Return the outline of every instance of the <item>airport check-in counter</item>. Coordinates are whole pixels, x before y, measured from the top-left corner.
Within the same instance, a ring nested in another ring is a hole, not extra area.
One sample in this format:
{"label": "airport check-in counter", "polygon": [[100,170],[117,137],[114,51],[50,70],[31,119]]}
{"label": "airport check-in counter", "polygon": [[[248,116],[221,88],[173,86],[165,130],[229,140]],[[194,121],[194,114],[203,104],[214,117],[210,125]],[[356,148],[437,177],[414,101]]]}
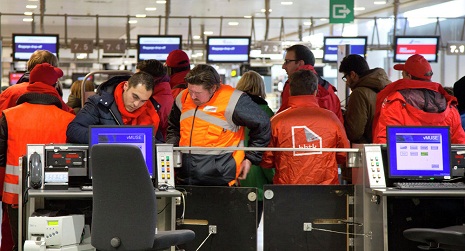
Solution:
{"label": "airport check-in counter", "polygon": [[[410,228],[417,227],[438,228],[463,224],[465,220],[465,190],[405,190],[394,188],[388,176],[387,170],[388,166],[385,145],[371,144],[362,144],[353,146],[360,151],[348,154],[348,164],[352,169],[355,202],[354,211],[354,222],[362,223],[362,228],[355,228],[354,250],[358,251],[385,250],[417,250],[418,244],[403,237],[403,230]],[[463,177],[463,157],[460,152],[465,146],[452,146],[453,177]]]}

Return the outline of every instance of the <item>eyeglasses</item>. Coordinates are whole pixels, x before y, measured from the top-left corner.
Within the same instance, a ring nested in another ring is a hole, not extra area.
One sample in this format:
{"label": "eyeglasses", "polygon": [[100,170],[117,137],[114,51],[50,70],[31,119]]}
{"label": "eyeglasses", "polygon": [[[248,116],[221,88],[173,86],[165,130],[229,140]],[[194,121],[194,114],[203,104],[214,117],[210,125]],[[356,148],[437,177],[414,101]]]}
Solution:
{"label": "eyeglasses", "polygon": [[297,59],[292,60],[286,59],[285,59],[283,64],[285,65],[289,63],[290,62],[295,61],[293,62],[301,61]]}
{"label": "eyeglasses", "polygon": [[347,80],[347,76],[350,74],[348,73],[346,74],[342,77],[342,79],[345,83]]}

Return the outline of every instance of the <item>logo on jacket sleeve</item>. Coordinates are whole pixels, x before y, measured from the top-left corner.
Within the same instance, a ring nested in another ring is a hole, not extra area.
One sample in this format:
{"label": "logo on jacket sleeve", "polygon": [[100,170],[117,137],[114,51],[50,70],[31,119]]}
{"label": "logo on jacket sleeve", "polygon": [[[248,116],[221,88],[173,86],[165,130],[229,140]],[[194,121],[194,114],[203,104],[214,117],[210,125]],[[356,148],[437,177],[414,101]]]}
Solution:
{"label": "logo on jacket sleeve", "polygon": [[[306,126],[292,126],[292,135],[293,147],[296,148],[321,148],[322,146],[322,138]],[[322,154],[321,150],[317,152],[301,151],[294,151],[294,156],[300,156],[316,154]]]}

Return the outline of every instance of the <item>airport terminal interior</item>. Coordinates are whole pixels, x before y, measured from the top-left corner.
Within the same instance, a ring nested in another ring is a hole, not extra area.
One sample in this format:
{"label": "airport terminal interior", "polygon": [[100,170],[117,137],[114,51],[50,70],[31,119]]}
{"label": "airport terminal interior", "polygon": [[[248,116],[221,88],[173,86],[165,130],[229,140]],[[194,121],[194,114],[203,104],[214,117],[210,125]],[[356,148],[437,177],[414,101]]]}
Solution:
{"label": "airport terminal interior", "polygon": [[[106,240],[105,232],[121,223],[130,225],[119,233],[125,236],[111,236],[106,245],[124,245],[110,250],[138,250],[138,244],[147,233],[144,218],[151,214],[157,226],[151,235],[162,235],[163,231],[192,230],[196,237],[183,244],[168,241],[163,250],[336,250],[364,251],[431,250],[465,250],[465,146],[451,143],[449,127],[419,126],[412,127],[387,127],[387,144],[352,144],[349,148],[329,149],[290,149],[297,155],[317,154],[323,152],[343,152],[347,154],[345,166],[351,170],[351,180],[345,180],[339,172],[340,185],[264,185],[263,194],[253,187],[229,186],[195,186],[175,184],[175,170],[182,165],[180,156],[188,150],[208,151],[213,149],[192,149],[154,141],[153,128],[140,126],[89,127],[89,144],[27,144],[27,154],[21,159],[17,250],[96,250],[90,237]],[[76,80],[92,81],[95,88],[115,75],[134,75],[138,61],[152,59],[165,63],[170,51],[181,49],[188,55],[191,69],[200,64],[212,65],[220,75],[222,83],[235,87],[245,72],[252,70],[260,74],[264,80],[268,105],[274,113],[281,107],[281,92],[288,77],[284,68],[286,48],[300,43],[310,48],[315,57],[315,71],[335,87],[342,109],[346,106],[350,93],[339,67],[343,56],[357,54],[365,58],[370,68],[383,68],[391,81],[402,79],[402,72],[392,67],[419,53],[430,63],[433,74],[430,80],[450,88],[465,75],[465,0],[162,0],[14,0],[0,0],[0,67],[2,91],[16,84],[27,70],[27,61],[36,49],[49,50],[58,57],[64,102],[68,101],[71,86]],[[136,145],[142,150],[141,158],[127,159],[124,154],[134,149],[113,149],[122,152],[121,157],[101,146],[102,160],[89,151],[94,146],[103,145],[102,135],[140,135],[144,140],[129,142],[117,137],[108,143]],[[135,206],[120,211],[96,207],[95,180],[102,180],[100,175],[108,175],[99,187],[112,188],[117,202]],[[139,182],[118,179],[109,165],[101,165],[105,156],[115,170],[141,165],[146,179]],[[440,187],[398,188],[397,183],[418,179],[457,186]],[[144,182],[149,180],[156,197],[152,204],[142,191]],[[169,233],[177,238],[186,232],[178,231]],[[99,216],[97,225],[92,223],[103,210],[106,217]],[[93,234],[92,226],[104,227]],[[92,170],[97,166],[102,166],[100,173]],[[138,196],[127,196],[133,189]],[[264,213],[258,214],[261,202]]]}

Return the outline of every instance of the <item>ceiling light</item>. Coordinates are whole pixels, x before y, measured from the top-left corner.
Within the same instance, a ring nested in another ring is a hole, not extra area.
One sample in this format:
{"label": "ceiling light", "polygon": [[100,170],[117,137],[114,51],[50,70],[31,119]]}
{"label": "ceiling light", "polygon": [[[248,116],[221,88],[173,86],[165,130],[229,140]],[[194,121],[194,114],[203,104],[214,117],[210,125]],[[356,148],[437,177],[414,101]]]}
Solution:
{"label": "ceiling light", "polygon": [[84,59],[88,56],[87,55],[86,53],[82,53],[80,54],[79,54],[76,56],[78,60],[79,59]]}
{"label": "ceiling light", "polygon": [[311,21],[307,21],[307,22],[302,23],[307,26],[311,26],[312,22]]}
{"label": "ceiling light", "polygon": [[32,22],[33,20],[33,18],[23,18],[23,21],[26,22]]}
{"label": "ceiling light", "polygon": [[204,31],[203,34],[206,35],[212,35],[213,33],[213,31]]}
{"label": "ceiling light", "polygon": [[365,10],[365,7],[354,7],[354,11],[361,11]]}
{"label": "ceiling light", "polygon": [[252,18],[252,16],[244,16],[244,18]]}
{"label": "ceiling light", "polygon": [[159,0],[155,2],[158,4],[166,4],[166,1],[162,0]]}
{"label": "ceiling light", "polygon": [[158,8],[154,7],[146,7],[145,10],[148,11],[154,11]]}
{"label": "ceiling light", "polygon": [[239,25],[239,22],[228,22],[228,25],[232,26],[236,26]]}
{"label": "ceiling light", "polygon": [[[261,12],[264,13],[266,12],[266,9],[261,9]],[[270,12],[272,12],[272,9],[267,10]]]}
{"label": "ceiling light", "polygon": [[289,1],[285,2],[281,2],[281,5],[291,5],[294,3],[292,2]]}
{"label": "ceiling light", "polygon": [[24,15],[31,16],[33,13],[34,12],[24,12]]}
{"label": "ceiling light", "polygon": [[377,5],[382,5],[386,4],[386,1],[374,1],[374,4]]}
{"label": "ceiling light", "polygon": [[146,16],[146,14],[136,14],[136,18],[145,18]]}
{"label": "ceiling light", "polygon": [[199,39],[202,38],[198,35],[195,35],[194,34],[193,39]]}
{"label": "ceiling light", "polygon": [[135,24],[139,21],[135,20],[129,20],[128,23],[131,24]]}
{"label": "ceiling light", "polygon": [[329,19],[325,18],[320,18],[320,21],[327,21]]}
{"label": "ceiling light", "polygon": [[26,8],[29,9],[33,9],[37,8],[37,5],[26,5]]}

